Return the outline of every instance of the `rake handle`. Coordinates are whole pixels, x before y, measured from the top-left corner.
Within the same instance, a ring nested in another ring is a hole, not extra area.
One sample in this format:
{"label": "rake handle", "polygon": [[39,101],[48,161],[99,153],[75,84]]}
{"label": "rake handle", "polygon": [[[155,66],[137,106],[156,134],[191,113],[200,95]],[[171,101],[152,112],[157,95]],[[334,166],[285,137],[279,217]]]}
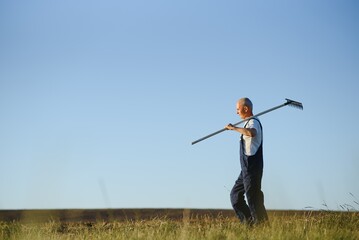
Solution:
{"label": "rake handle", "polygon": [[204,140],[220,133],[227,130],[228,129],[224,128],[208,135],[197,140],[192,142],[192,146],[193,145]]}

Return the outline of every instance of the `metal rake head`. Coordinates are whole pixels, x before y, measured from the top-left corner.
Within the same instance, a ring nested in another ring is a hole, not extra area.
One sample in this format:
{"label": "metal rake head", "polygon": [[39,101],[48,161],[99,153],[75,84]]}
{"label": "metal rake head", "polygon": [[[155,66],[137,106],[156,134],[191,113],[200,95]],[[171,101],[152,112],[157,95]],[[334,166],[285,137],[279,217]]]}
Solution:
{"label": "metal rake head", "polygon": [[303,106],[302,103],[289,99],[286,98],[286,101],[288,101],[284,104],[290,106],[303,110]]}

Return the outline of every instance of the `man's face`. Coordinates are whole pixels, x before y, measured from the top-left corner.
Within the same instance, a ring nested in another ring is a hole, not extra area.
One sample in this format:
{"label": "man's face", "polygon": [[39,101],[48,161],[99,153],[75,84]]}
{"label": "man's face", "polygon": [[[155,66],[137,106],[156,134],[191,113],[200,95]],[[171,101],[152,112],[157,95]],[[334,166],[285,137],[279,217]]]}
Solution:
{"label": "man's face", "polygon": [[243,119],[247,118],[248,108],[247,106],[243,106],[240,102],[237,102],[236,109],[238,115],[239,115],[241,119]]}

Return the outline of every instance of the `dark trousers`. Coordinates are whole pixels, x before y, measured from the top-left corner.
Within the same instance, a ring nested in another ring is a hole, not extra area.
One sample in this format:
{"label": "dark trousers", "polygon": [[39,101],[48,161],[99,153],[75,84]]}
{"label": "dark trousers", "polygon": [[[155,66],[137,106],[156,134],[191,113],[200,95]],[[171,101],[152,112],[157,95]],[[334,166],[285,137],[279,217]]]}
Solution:
{"label": "dark trousers", "polygon": [[[267,213],[264,204],[264,196],[261,190],[262,171],[258,171],[249,173],[242,170],[232,189],[230,196],[231,202],[234,209],[238,217],[243,223],[254,224],[262,222],[268,220]],[[245,197],[247,198],[247,202],[245,201]]]}

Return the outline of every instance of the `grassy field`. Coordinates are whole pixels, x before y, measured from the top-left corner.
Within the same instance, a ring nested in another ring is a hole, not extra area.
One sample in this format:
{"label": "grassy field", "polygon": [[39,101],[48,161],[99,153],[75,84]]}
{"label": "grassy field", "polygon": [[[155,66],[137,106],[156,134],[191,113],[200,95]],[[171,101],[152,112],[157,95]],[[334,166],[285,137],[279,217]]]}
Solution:
{"label": "grassy field", "polygon": [[216,215],[202,212],[199,214],[194,214],[189,210],[182,210],[181,217],[174,217],[175,215],[152,217],[147,216],[142,219],[140,217],[123,219],[116,218],[106,221],[103,217],[96,221],[77,221],[60,221],[55,219],[43,221],[31,221],[29,215],[26,220],[0,221],[0,239],[107,239],[187,239],[282,239],[359,239],[359,212],[330,212],[326,211],[318,212],[279,212],[273,211],[269,212],[270,223],[268,224],[252,227],[242,226],[234,216],[228,216],[227,212],[223,214],[216,212]]}

